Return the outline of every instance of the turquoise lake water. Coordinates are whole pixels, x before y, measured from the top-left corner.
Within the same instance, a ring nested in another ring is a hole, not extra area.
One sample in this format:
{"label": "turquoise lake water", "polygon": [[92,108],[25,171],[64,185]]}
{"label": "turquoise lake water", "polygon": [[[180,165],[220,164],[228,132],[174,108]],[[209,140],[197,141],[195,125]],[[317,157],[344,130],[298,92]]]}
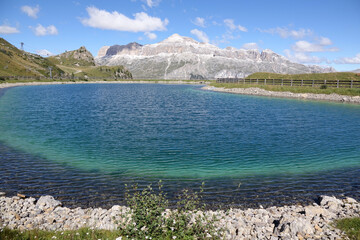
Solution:
{"label": "turquoise lake water", "polygon": [[[24,161],[24,165],[48,166],[50,171],[61,166],[83,174],[89,174],[94,178],[109,176],[113,179],[140,179],[145,183],[160,179],[180,183],[204,180],[209,182],[214,192],[221,192],[225,180],[234,184],[251,178],[255,187],[256,179],[272,186],[270,191],[276,191],[276,185],[280,178],[282,184],[290,181],[301,182],[307,175],[315,185],[324,183],[323,175],[331,176],[338,171],[345,175],[340,177],[341,183],[346,183],[346,170],[356,174],[360,168],[360,106],[356,105],[271,98],[226,94],[200,90],[202,86],[183,85],[132,84],[77,84],[69,85],[27,86],[12,88],[5,91],[0,99],[0,142],[3,146],[3,160],[10,153],[12,161]],[[31,181],[26,185],[26,180],[24,184],[28,189],[37,182]],[[80,186],[69,184],[69,189],[76,189]],[[354,183],[357,187],[360,181],[355,177]],[[27,160],[18,160],[27,153]],[[11,168],[11,163],[4,161],[7,167]],[[332,186],[332,191],[338,191],[337,187]],[[10,177],[11,173],[7,170],[5,175]],[[303,189],[300,184],[296,191]]]}

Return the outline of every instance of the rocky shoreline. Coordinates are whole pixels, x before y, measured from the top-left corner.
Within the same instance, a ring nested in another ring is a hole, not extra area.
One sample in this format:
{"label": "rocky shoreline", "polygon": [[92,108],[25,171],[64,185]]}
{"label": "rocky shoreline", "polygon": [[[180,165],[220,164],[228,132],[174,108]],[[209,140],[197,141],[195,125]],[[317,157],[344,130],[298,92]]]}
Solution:
{"label": "rocky shoreline", "polygon": [[335,94],[323,94],[303,93],[281,92],[270,91],[255,87],[247,88],[219,88],[211,86],[206,86],[201,89],[208,90],[212,91],[230,93],[234,94],[253,95],[271,97],[289,98],[296,99],[310,100],[325,101],[339,102],[356,104],[360,104],[360,96],[350,96]]}
{"label": "rocky shoreline", "polygon": [[[217,224],[219,228],[225,228],[226,232],[225,239],[272,239],[342,239],[343,235],[340,231],[332,226],[333,220],[349,217],[360,216],[360,203],[351,198],[338,199],[334,197],[325,196],[321,196],[318,201],[311,205],[303,206],[299,205],[242,210],[240,209],[230,209],[227,211],[207,211],[203,213],[209,216],[216,215],[220,220]],[[109,209],[95,208],[73,208],[62,207],[62,202],[56,200],[51,196],[43,196],[38,199],[32,198],[26,198],[20,194],[20,195],[12,197],[0,197],[0,230],[5,227],[22,230],[31,229],[54,230],[63,230],[78,229],[82,227],[88,227],[92,229],[102,229],[113,230],[118,227],[117,222],[123,222],[125,216],[130,215],[128,207],[116,205]]]}

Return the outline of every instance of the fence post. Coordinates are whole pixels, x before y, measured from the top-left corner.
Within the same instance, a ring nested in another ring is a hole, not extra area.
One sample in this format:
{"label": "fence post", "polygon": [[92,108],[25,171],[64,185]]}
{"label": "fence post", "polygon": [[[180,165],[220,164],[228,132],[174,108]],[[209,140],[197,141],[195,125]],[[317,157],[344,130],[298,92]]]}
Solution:
{"label": "fence post", "polygon": [[293,80],[291,78],[291,88],[293,85]]}
{"label": "fence post", "polygon": [[257,85],[258,83],[258,78],[257,80]]}
{"label": "fence post", "polygon": [[264,85],[266,85],[266,77],[264,80]]}
{"label": "fence post", "polygon": [[337,80],[337,88],[339,88],[339,80]]}
{"label": "fence post", "polygon": [[312,87],[314,87],[314,80],[312,80]]}
{"label": "fence post", "polygon": [[354,87],[353,86],[353,79],[351,79],[351,84],[350,88]]}
{"label": "fence post", "polygon": [[324,85],[326,85],[326,80],[324,80]]}
{"label": "fence post", "polygon": [[273,78],[272,86],[273,85],[275,85],[275,82]]}
{"label": "fence post", "polygon": [[281,86],[283,86],[283,79],[281,79]]}
{"label": "fence post", "polygon": [[301,81],[301,86],[303,86],[303,78]]}

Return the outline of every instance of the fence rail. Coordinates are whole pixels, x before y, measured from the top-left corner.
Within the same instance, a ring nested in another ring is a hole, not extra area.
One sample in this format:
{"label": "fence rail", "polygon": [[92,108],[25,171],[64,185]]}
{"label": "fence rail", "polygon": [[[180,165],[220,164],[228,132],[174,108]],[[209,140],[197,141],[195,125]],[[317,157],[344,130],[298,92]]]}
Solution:
{"label": "fence rail", "polygon": [[303,80],[281,79],[260,79],[240,78],[219,78],[215,81],[218,83],[227,83],[250,84],[272,85],[285,86],[297,86],[318,87],[324,85],[327,87],[342,88],[360,88],[360,81],[358,80]]}

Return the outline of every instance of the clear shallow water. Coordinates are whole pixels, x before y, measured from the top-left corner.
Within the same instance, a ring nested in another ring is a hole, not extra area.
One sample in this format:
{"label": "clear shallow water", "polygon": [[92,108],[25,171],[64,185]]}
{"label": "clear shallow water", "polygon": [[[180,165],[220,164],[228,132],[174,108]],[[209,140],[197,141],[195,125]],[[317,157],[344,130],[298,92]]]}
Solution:
{"label": "clear shallow water", "polygon": [[[121,199],[124,183],[138,182],[143,186],[161,179],[170,186],[166,188],[170,196],[184,187],[196,188],[204,179],[207,183],[206,198],[208,202],[243,204],[256,198],[258,203],[283,203],[298,201],[305,201],[321,193],[347,194],[358,197],[360,160],[360,107],[353,105],[268,98],[234,95],[202,91],[200,86],[121,84],[81,84],[75,85],[28,86],[8,89],[0,99],[0,175],[1,185],[15,192],[20,190],[38,194],[50,193],[70,202],[75,198],[84,198],[83,203],[103,204]],[[43,188],[42,183],[51,185]]]}

